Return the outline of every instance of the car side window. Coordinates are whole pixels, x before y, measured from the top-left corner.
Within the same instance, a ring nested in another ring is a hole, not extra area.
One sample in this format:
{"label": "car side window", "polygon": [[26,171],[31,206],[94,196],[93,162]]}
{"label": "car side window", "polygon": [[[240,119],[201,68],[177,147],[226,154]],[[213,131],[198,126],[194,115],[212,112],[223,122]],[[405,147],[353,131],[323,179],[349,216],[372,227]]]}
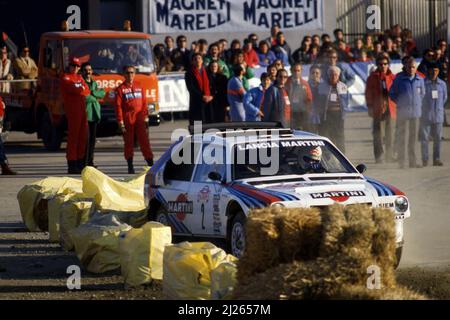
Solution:
{"label": "car side window", "polygon": [[163,177],[166,182],[171,180],[180,181],[190,181],[195,167],[195,163],[200,147],[197,143],[194,143],[189,140],[183,143],[172,155],[170,159],[166,164]]}
{"label": "car side window", "polygon": [[[194,178],[194,182],[202,183],[207,182],[213,182],[208,177],[209,173],[213,172],[217,172],[221,175],[222,179],[226,179],[226,169],[225,152],[225,148],[221,147],[214,148],[209,145],[205,145],[203,148],[201,163],[198,164],[196,170]],[[204,158],[208,156],[208,159]]]}

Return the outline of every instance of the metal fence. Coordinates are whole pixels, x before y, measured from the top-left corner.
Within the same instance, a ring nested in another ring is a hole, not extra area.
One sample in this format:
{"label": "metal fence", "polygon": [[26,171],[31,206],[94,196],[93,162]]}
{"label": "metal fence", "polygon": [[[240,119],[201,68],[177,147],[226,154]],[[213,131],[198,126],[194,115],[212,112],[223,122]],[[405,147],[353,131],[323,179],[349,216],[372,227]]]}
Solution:
{"label": "metal fence", "polygon": [[398,24],[404,28],[412,30],[414,39],[415,37],[419,51],[436,44],[437,40],[441,38],[447,39],[447,0],[336,0],[337,26],[342,29],[347,36],[347,41],[351,41],[357,36],[366,33],[366,8],[370,5],[378,5],[381,9],[381,31],[388,29],[393,25]]}

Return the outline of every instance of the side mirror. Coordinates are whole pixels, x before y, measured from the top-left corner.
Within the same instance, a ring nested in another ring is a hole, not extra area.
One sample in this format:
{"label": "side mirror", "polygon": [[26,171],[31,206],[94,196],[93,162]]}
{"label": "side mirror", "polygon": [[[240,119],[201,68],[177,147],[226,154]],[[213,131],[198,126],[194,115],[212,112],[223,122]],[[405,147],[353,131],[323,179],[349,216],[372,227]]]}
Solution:
{"label": "side mirror", "polygon": [[219,173],[215,172],[211,172],[208,174],[208,178],[213,181],[217,181],[221,182],[222,178],[222,177]]}
{"label": "side mirror", "polygon": [[359,164],[356,168],[359,173],[362,174],[367,170],[367,169],[366,165],[362,164]]}

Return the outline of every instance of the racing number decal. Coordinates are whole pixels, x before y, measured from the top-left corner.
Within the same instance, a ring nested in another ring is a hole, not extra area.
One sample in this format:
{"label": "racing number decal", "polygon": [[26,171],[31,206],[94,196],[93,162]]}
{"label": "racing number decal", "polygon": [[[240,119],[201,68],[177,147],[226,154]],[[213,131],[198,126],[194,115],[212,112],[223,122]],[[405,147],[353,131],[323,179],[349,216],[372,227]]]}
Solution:
{"label": "racing number decal", "polygon": [[205,230],[206,229],[204,225],[204,221],[205,209],[204,203],[201,204],[202,221],[201,224],[202,222],[201,226],[202,224],[202,230]]}

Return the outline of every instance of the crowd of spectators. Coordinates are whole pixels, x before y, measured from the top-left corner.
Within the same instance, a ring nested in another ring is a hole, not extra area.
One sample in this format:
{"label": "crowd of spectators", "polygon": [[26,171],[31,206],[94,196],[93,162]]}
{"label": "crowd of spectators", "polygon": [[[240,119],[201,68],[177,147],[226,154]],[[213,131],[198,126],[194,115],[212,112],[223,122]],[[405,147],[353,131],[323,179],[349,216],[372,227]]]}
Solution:
{"label": "crowd of spectators", "polygon": [[[421,143],[423,165],[428,165],[428,140],[435,140],[433,165],[442,165],[439,155],[442,127],[446,121],[444,107],[447,99],[448,69],[447,41],[439,40],[436,45],[420,54],[410,30],[396,25],[380,34],[367,34],[352,41],[352,45],[346,42],[345,35],[340,28],[333,31],[334,40],[329,34],[305,36],[299,48],[292,51],[282,31],[276,26],[271,28],[269,37],[260,40],[256,34],[251,34],[242,42],[236,39],[229,44],[225,38],[209,44],[204,38],[194,42],[188,48],[186,36],[180,35],[174,40],[170,35],[165,38],[165,44],[155,45],[155,55],[159,72],[185,71],[185,78],[190,97],[189,120],[192,125],[196,121],[207,123],[234,121],[279,121],[288,127],[317,133],[330,138],[341,150],[345,152],[345,137],[344,132],[345,114],[350,102],[348,90],[356,80],[350,63],[372,61],[376,66],[370,73],[365,94],[369,113],[373,120],[373,133],[374,155],[377,163],[397,161],[402,168],[405,161],[405,146],[408,145],[409,167],[419,167],[414,151],[418,135]],[[261,85],[252,89],[248,81],[255,77],[255,68],[266,68],[260,77]],[[401,60],[404,67],[400,74],[394,75],[388,66],[392,60]],[[307,82],[302,77],[302,67],[305,63],[311,65]],[[419,66],[416,65],[416,58],[423,58]],[[408,143],[404,142],[408,130]],[[405,89],[413,87],[417,90],[410,91]]]}

